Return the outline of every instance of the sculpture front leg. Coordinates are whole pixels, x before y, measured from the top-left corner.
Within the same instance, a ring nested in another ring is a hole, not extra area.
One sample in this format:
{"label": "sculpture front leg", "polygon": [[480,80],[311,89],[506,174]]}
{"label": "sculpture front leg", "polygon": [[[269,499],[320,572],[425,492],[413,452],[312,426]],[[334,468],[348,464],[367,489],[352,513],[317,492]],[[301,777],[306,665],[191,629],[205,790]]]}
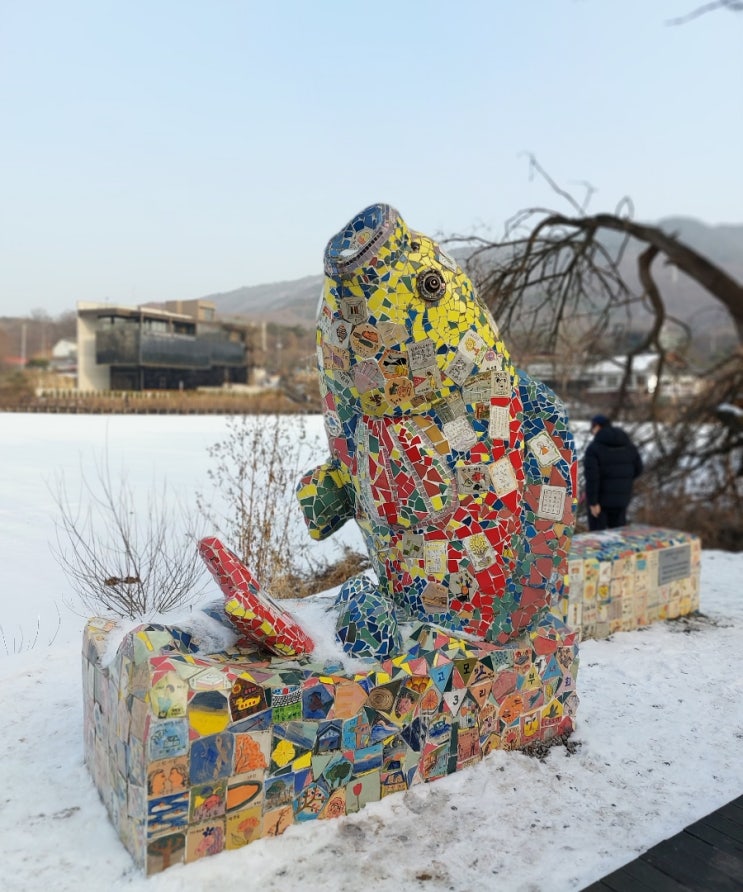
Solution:
{"label": "sculpture front leg", "polygon": [[334,462],[326,462],[301,477],[296,490],[298,498],[310,536],[317,540],[325,539],[344,525],[347,520],[354,518],[355,514],[354,505],[349,492],[349,483],[347,471]]}
{"label": "sculpture front leg", "polygon": [[349,579],[341,587],[335,603],[340,608],[336,624],[336,635],[346,653],[353,656],[374,658],[380,660],[400,652],[402,641],[394,605],[385,589],[363,573]]}

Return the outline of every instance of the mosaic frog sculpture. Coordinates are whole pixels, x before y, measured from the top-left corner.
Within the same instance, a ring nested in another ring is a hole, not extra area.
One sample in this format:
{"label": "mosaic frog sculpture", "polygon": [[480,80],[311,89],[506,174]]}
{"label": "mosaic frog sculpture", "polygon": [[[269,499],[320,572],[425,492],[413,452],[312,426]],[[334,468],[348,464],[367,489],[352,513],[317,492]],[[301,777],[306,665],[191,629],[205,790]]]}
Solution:
{"label": "mosaic frog sculpture", "polygon": [[362,574],[347,581],[338,592],[337,636],[349,654],[385,658],[400,650],[400,622],[420,621],[466,637],[502,643],[536,624],[560,585],[574,520],[576,497],[575,448],[563,405],[550,389],[514,368],[489,310],[480,302],[467,275],[433,240],[409,228],[395,209],[385,204],[375,204],[362,211],[328,242],[324,257],[325,280],[318,313],[317,349],[325,424],[331,459],[301,478],[297,493],[311,537],[322,540],[354,518],[362,530],[377,580]]}

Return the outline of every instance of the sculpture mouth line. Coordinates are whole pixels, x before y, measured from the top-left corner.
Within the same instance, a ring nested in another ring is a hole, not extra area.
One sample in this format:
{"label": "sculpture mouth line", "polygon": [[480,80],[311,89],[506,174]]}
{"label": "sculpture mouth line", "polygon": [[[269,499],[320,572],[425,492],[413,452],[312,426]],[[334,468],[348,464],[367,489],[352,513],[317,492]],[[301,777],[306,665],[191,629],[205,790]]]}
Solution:
{"label": "sculpture mouth line", "polygon": [[385,241],[394,228],[394,222],[398,216],[397,212],[387,204],[377,204],[369,207],[358,214],[328,242],[325,250],[324,261],[325,274],[332,277],[347,276],[362,266],[375,251],[379,245]]}

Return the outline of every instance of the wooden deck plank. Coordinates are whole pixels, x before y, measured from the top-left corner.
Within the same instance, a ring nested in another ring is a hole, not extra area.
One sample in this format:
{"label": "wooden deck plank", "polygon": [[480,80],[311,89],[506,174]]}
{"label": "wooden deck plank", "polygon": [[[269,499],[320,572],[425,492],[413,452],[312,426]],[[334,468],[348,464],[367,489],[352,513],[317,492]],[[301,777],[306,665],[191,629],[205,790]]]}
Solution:
{"label": "wooden deck plank", "polygon": [[652,865],[638,859],[627,864],[603,878],[600,882],[603,886],[595,892],[606,892],[610,890],[614,892],[682,892],[685,887]]}
{"label": "wooden deck plank", "polygon": [[743,800],[735,800],[719,809],[717,813],[726,818],[742,826],[743,826]]}
{"label": "wooden deck plank", "polygon": [[[641,860],[646,860],[685,883],[687,875],[703,879],[707,872],[711,872],[710,877],[715,877],[718,872],[735,881],[734,888],[740,890],[743,864],[742,860],[690,834],[683,833],[662,842],[640,856]],[[714,888],[729,888],[725,880],[718,880]],[[678,870],[683,871],[688,867],[687,871],[680,874],[669,869],[669,865],[678,865]]]}
{"label": "wooden deck plank", "polygon": [[741,884],[739,880],[734,879],[714,868],[708,863],[692,856],[687,852],[680,851],[674,857],[664,853],[648,857],[642,855],[641,859],[654,866],[661,872],[674,879],[684,888],[698,892],[709,892],[713,890],[717,892],[741,892]]}
{"label": "wooden deck plank", "polygon": [[695,824],[689,826],[694,828],[697,824],[702,823],[714,828],[740,844],[743,844],[743,828],[735,822],[716,812],[707,816]]}
{"label": "wooden deck plank", "polygon": [[741,892],[743,888],[743,795],[702,819],[691,824],[678,834],[657,844],[632,861],[585,888],[584,892],[680,892],[685,889],[700,892]]}
{"label": "wooden deck plank", "polygon": [[686,828],[684,832],[703,840],[713,845],[717,848],[743,859],[743,843],[738,842],[704,821],[700,821]]}

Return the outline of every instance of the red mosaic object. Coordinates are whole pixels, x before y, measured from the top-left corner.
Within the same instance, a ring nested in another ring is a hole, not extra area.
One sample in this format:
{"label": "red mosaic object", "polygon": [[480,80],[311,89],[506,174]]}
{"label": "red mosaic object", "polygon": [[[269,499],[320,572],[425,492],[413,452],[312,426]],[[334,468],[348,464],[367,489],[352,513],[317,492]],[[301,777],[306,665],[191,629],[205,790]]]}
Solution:
{"label": "red mosaic object", "polygon": [[199,553],[225,595],[225,610],[231,621],[243,637],[278,656],[291,657],[311,653],[314,648],[314,642],[288,612],[280,607],[265,593],[243,562],[216,537],[206,537],[200,541],[198,547]]}

